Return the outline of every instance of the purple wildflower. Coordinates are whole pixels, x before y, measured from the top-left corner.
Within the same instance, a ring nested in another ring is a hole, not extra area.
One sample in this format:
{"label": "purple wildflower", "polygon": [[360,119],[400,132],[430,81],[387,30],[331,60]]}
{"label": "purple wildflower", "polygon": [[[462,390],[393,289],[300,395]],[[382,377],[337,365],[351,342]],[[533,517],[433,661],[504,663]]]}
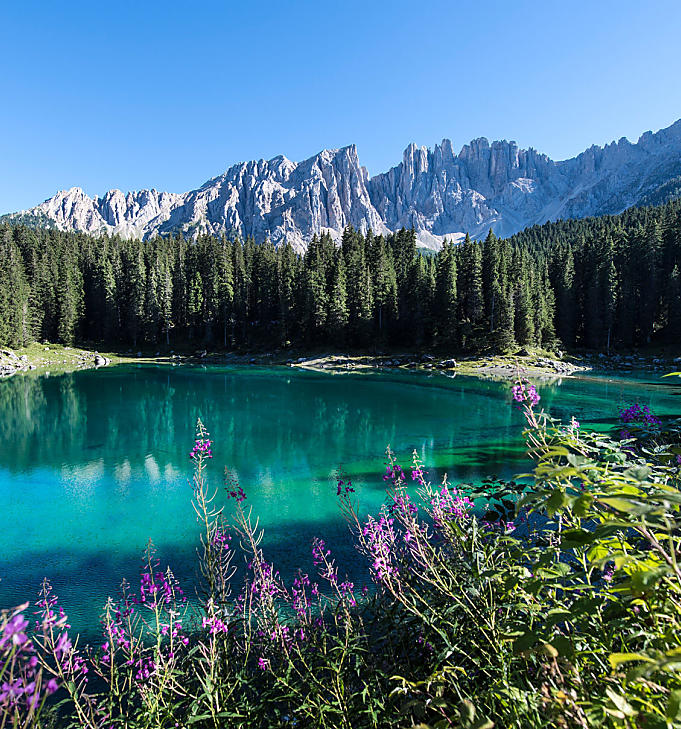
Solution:
{"label": "purple wildflower", "polygon": [[28,626],[28,620],[24,617],[22,613],[17,613],[6,624],[0,636],[0,650],[10,643],[16,647],[24,646],[28,639],[24,631]]}
{"label": "purple wildflower", "polygon": [[200,460],[203,458],[212,458],[212,441],[207,438],[199,438],[195,440],[195,444],[190,454],[190,459],[195,460]]}
{"label": "purple wildflower", "polygon": [[528,382],[521,381],[512,387],[512,395],[514,400],[521,403],[525,402],[529,404],[530,408],[536,406],[541,399],[534,386]]}
{"label": "purple wildflower", "polygon": [[653,415],[648,406],[636,403],[628,408],[621,409],[619,415],[621,422],[647,425],[654,426],[658,426],[662,423],[658,418]]}
{"label": "purple wildflower", "polygon": [[396,538],[396,534],[393,525],[395,520],[382,514],[377,521],[371,515],[363,526],[361,534],[363,544],[369,556],[372,560],[372,572],[378,581],[383,581],[398,573],[393,561],[393,556]]}
{"label": "purple wildflower", "polygon": [[340,474],[337,480],[337,496],[347,496],[351,493],[355,492],[350,479],[345,480],[342,476],[342,474]]}
{"label": "purple wildflower", "polygon": [[430,500],[430,504],[432,508],[433,521],[436,527],[443,528],[446,522],[453,520],[460,520],[468,517],[468,513],[474,506],[473,502],[469,497],[460,495],[456,488],[451,488],[445,483],[440,491],[435,493]]}

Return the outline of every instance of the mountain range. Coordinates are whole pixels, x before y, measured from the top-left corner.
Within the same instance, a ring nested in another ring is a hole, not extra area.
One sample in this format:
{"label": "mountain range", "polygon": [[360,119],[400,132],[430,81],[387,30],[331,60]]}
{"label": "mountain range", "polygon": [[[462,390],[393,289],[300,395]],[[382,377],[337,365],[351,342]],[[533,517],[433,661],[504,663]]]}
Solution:
{"label": "mountain range", "polygon": [[297,251],[303,251],[314,234],[328,232],[337,239],[347,225],[384,234],[404,227],[415,228],[420,246],[437,249],[445,237],[459,241],[467,232],[474,238],[484,236],[491,227],[502,238],[532,225],[563,218],[615,214],[634,205],[655,204],[681,194],[681,119],[658,133],[645,132],[635,144],[624,138],[603,147],[593,146],[573,158],[557,162],[531,148],[521,150],[515,142],[474,139],[457,154],[448,138],[432,149],[410,143],[400,164],[372,178],[360,163],[355,145],[323,151],[300,163],[282,157],[236,164],[198,188],[184,193],[160,192],[154,189],[124,193],[115,189],[93,199],[77,187],[60,192],[32,209],[2,216],[4,220],[59,229],[145,238],[177,232],[192,236],[202,233],[253,236],[257,243],[269,238],[276,246],[287,240]]}

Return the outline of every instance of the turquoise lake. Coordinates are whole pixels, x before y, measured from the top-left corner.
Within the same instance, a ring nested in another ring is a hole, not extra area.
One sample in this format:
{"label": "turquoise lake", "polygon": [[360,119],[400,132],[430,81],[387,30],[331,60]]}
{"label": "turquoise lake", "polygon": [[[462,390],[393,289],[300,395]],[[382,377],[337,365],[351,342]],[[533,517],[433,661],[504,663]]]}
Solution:
{"label": "turquoise lake", "polygon": [[[511,405],[508,383],[419,372],[328,373],[286,368],[195,366],[125,365],[56,376],[21,375],[0,383],[0,608],[35,599],[42,577],[49,577],[75,629],[93,632],[107,596],[114,596],[122,578],[138,580],[141,555],[149,538],[156,544],[162,565],[170,564],[190,595],[194,578],[198,527],[190,503],[191,450],[196,419],[201,416],[214,441],[210,474],[216,486],[221,486],[225,465],[237,475],[264,530],[265,553],[286,576],[298,566],[312,572],[310,545],[313,536],[323,536],[345,571],[360,584],[366,578],[337,505],[334,475],[339,467],[353,478],[361,511],[377,510],[384,499],[384,450],[389,444],[406,466],[415,448],[436,480],[446,471],[453,482],[474,482],[491,473],[508,478],[528,468],[521,437],[522,415]],[[608,429],[616,423],[618,408],[636,402],[648,404],[657,415],[681,415],[681,387],[672,380],[642,373],[635,376],[572,378],[538,386],[543,405],[553,416],[567,420],[572,413],[586,427]]]}

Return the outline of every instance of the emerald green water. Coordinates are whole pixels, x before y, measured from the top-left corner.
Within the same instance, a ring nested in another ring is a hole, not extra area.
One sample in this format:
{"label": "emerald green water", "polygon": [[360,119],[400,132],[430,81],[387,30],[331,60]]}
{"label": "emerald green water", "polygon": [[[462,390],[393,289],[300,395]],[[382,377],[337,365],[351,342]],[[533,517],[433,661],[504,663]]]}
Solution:
{"label": "emerald green water", "polygon": [[[416,448],[436,479],[446,471],[452,481],[474,481],[492,473],[506,478],[527,469],[521,440],[522,416],[510,403],[507,384],[469,378],[410,372],[328,374],[287,368],[185,367],[138,365],[52,376],[19,376],[0,382],[0,608],[35,598],[42,577],[50,577],[75,629],[93,630],[107,595],[114,595],[122,577],[135,581],[146,542],[152,538],[162,563],[170,564],[190,594],[194,577],[197,525],[190,504],[190,452],[196,419],[201,416],[214,441],[211,477],[221,486],[224,465],[236,473],[265,531],[265,551],[285,576],[298,566],[311,571],[310,541],[323,535],[345,569],[359,582],[364,578],[336,502],[334,472],[340,467],[353,478],[362,511],[377,510],[384,499],[384,450],[388,444],[407,461]],[[554,416],[568,418],[571,413],[591,428],[611,428],[619,406],[639,401],[661,415],[681,414],[680,387],[670,380],[641,376],[627,379],[566,379],[561,384],[539,385],[542,403]]]}

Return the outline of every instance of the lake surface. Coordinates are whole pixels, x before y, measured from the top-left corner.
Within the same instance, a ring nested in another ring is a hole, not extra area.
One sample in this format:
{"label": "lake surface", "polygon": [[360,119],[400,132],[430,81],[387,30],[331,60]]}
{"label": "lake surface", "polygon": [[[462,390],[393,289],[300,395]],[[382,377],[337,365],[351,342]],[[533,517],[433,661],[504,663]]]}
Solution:
{"label": "lake surface", "polygon": [[[405,465],[416,448],[435,479],[447,472],[451,482],[476,481],[492,473],[506,478],[528,469],[521,437],[522,416],[510,403],[509,384],[467,377],[408,372],[330,374],[288,368],[128,365],[55,376],[19,376],[0,382],[0,608],[34,599],[43,576],[50,577],[75,629],[93,631],[107,596],[115,594],[121,579],[138,580],[141,555],[149,538],[157,545],[162,565],[170,564],[189,593],[195,573],[196,521],[190,502],[191,450],[196,419],[202,418],[214,441],[211,478],[221,486],[224,465],[236,473],[265,531],[265,551],[285,576],[299,566],[311,572],[310,545],[313,536],[324,536],[345,570],[359,583],[364,579],[337,506],[334,473],[340,467],[353,478],[361,511],[377,510],[384,499],[384,450],[389,444]],[[544,408],[566,421],[572,413],[588,428],[609,428],[616,422],[618,408],[636,402],[646,403],[659,415],[681,415],[681,389],[674,381],[641,374],[635,377],[572,379],[538,386]]]}

